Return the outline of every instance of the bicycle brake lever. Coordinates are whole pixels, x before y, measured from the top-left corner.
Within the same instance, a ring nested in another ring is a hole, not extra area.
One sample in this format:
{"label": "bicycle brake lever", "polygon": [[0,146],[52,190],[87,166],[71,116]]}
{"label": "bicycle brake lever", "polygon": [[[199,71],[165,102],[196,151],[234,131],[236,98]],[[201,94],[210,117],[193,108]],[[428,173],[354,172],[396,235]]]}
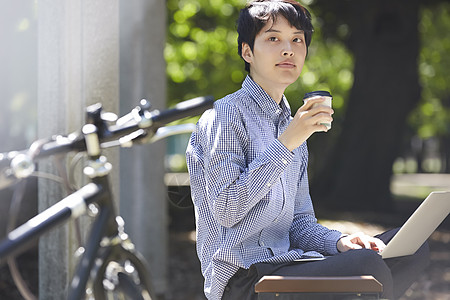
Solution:
{"label": "bicycle brake lever", "polygon": [[[124,148],[129,148],[136,144],[146,144],[153,143],[162,139],[175,135],[186,133],[190,133],[195,130],[195,124],[189,123],[185,124],[161,127],[154,133],[141,129],[120,139],[119,140],[118,145]],[[104,143],[102,144],[102,148],[116,145]]]}
{"label": "bicycle brake lever", "polygon": [[28,178],[35,170],[35,164],[33,158],[35,153],[39,152],[39,147],[40,141],[35,141],[32,145],[29,150],[25,151],[14,151],[0,154],[0,189],[2,189],[12,185],[17,182],[17,180]]}
{"label": "bicycle brake lever", "polygon": [[151,106],[150,102],[145,99],[142,99],[139,104],[139,105],[134,108],[131,112],[117,119],[116,124],[118,126],[123,126],[130,123],[135,123],[139,124],[139,123],[142,119],[150,110]]}
{"label": "bicycle brake lever", "polygon": [[17,151],[14,151],[6,153],[1,153],[0,156],[0,189],[3,189],[12,185],[17,181],[17,179],[13,174],[11,170],[11,162],[16,156],[20,154],[21,153]]}
{"label": "bicycle brake lever", "polygon": [[191,133],[195,130],[196,126],[195,124],[191,123],[187,123],[185,124],[176,125],[170,126],[160,127],[156,132],[151,138],[149,142],[152,143],[159,140],[166,138],[170,136],[187,133]]}
{"label": "bicycle brake lever", "polygon": [[12,158],[6,159],[11,162],[8,167],[6,167],[1,171],[0,176],[0,189],[3,189],[12,185],[16,183],[18,180],[23,179],[29,177],[33,173],[35,169],[35,165],[31,157],[24,153],[17,153]]}

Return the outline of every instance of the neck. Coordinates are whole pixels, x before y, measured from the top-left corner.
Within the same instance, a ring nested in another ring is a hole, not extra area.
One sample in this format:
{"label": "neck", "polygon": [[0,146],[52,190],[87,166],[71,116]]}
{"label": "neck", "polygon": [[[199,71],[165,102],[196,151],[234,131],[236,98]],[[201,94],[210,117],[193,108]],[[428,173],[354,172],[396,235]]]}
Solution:
{"label": "neck", "polygon": [[264,79],[253,77],[251,73],[250,75],[255,82],[278,104],[280,104],[283,95],[285,90],[287,87],[287,85],[275,85],[272,83],[268,83],[263,80]]}

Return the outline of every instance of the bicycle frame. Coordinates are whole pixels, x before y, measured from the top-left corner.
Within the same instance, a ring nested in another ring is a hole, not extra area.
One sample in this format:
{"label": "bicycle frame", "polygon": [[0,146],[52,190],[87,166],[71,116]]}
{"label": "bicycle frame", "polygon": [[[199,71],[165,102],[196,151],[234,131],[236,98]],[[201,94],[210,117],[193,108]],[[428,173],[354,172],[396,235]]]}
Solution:
{"label": "bicycle frame", "polygon": [[[103,277],[110,263],[119,260],[125,260],[130,262],[137,273],[143,291],[139,293],[141,299],[152,299],[152,290],[145,263],[140,254],[135,251],[133,245],[123,230],[123,222],[116,212],[109,183],[109,175],[111,168],[105,157],[101,155],[101,149],[117,145],[129,147],[136,141],[152,142],[159,139],[157,132],[161,130],[161,136],[166,137],[170,135],[192,130],[192,128],[177,128],[172,132],[162,125],[185,116],[194,115],[212,106],[213,98],[198,98],[180,103],[175,109],[159,112],[148,112],[149,104],[143,103],[129,114],[118,120],[115,126],[107,126],[101,114],[101,106],[95,105],[87,108],[87,116],[88,124],[83,126],[81,135],[64,138],[59,137],[49,141],[38,143],[31,155],[27,155],[17,152],[0,155],[0,170],[5,160],[13,166],[7,176],[0,177],[0,188],[7,180],[9,185],[18,178],[26,178],[35,169],[30,167],[36,159],[52,155],[56,153],[65,153],[71,151],[86,151],[88,156],[88,165],[83,172],[89,177],[91,182],[34,217],[22,225],[8,233],[7,237],[0,243],[0,261],[20,254],[33,241],[52,229],[68,221],[79,217],[88,213],[90,205],[95,204],[98,208],[98,213],[91,227],[86,245],[73,277],[69,290],[68,299],[81,299],[86,293],[86,287],[89,280],[92,275],[91,270],[96,270],[93,280],[93,292],[96,299],[105,299],[103,283]],[[129,279],[126,272],[118,271],[116,277]],[[129,280],[122,280],[123,288],[129,290]]]}
{"label": "bicycle frame", "polygon": [[[152,290],[141,258],[137,259],[137,254],[130,251],[133,249],[118,248],[124,240],[123,236],[124,232],[120,232],[116,219],[117,215],[114,206],[108,180],[108,172],[104,174],[108,164],[102,156],[90,161],[90,165],[96,165],[97,170],[90,183],[39,214],[8,234],[7,238],[0,245],[0,257],[6,257],[16,255],[26,248],[28,244],[45,233],[72,219],[77,218],[87,213],[89,204],[96,204],[99,210],[98,214],[92,225],[84,252],[78,264],[69,289],[69,299],[81,299],[85,292],[90,273],[98,256],[100,248],[115,247],[116,253],[115,257],[128,258],[132,259],[135,266],[139,269],[141,281],[148,290]],[[105,298],[99,293],[101,281],[97,279],[95,289],[97,299]],[[105,246],[106,239],[115,240],[114,244]],[[102,169],[99,176],[98,169]]]}
{"label": "bicycle frame", "polygon": [[24,224],[9,233],[0,245],[0,256],[2,259],[8,257],[17,255],[27,248],[28,244],[45,233],[54,228],[67,221],[71,218],[75,218],[84,213],[85,213],[87,205],[94,202],[96,198],[100,197],[104,192],[101,186],[99,186],[93,183],[90,183],[62,200],[31,219]]}

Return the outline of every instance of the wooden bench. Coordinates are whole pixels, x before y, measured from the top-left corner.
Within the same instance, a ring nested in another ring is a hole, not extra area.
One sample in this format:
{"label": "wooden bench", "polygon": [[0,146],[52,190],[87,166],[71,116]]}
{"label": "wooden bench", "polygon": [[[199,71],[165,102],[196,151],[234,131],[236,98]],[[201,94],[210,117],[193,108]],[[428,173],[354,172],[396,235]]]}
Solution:
{"label": "wooden bench", "polygon": [[307,277],[285,276],[277,276],[272,275],[268,276],[263,276],[255,286],[255,292],[259,294],[274,294],[279,297],[282,294],[304,293],[313,294],[323,293],[339,294],[370,295],[378,298],[383,289],[382,284],[372,276],[356,276],[322,277]]}

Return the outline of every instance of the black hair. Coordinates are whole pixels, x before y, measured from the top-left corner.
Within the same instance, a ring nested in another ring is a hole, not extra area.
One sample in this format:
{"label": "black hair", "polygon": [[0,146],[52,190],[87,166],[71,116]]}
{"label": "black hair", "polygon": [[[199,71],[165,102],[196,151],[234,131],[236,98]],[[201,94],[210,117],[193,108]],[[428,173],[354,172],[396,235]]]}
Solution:
{"label": "black hair", "polygon": [[[294,0],[255,0],[250,2],[249,2],[245,8],[241,9],[237,22],[238,42],[238,54],[242,57],[242,44],[245,43],[249,45],[253,52],[255,37],[267,23],[270,19],[275,22],[277,17],[280,15],[287,19],[290,24],[296,28],[303,31],[305,36],[305,43],[308,50],[313,31],[313,26],[311,22],[311,16],[308,10]],[[245,69],[248,73],[250,70],[250,64],[245,61]]]}

